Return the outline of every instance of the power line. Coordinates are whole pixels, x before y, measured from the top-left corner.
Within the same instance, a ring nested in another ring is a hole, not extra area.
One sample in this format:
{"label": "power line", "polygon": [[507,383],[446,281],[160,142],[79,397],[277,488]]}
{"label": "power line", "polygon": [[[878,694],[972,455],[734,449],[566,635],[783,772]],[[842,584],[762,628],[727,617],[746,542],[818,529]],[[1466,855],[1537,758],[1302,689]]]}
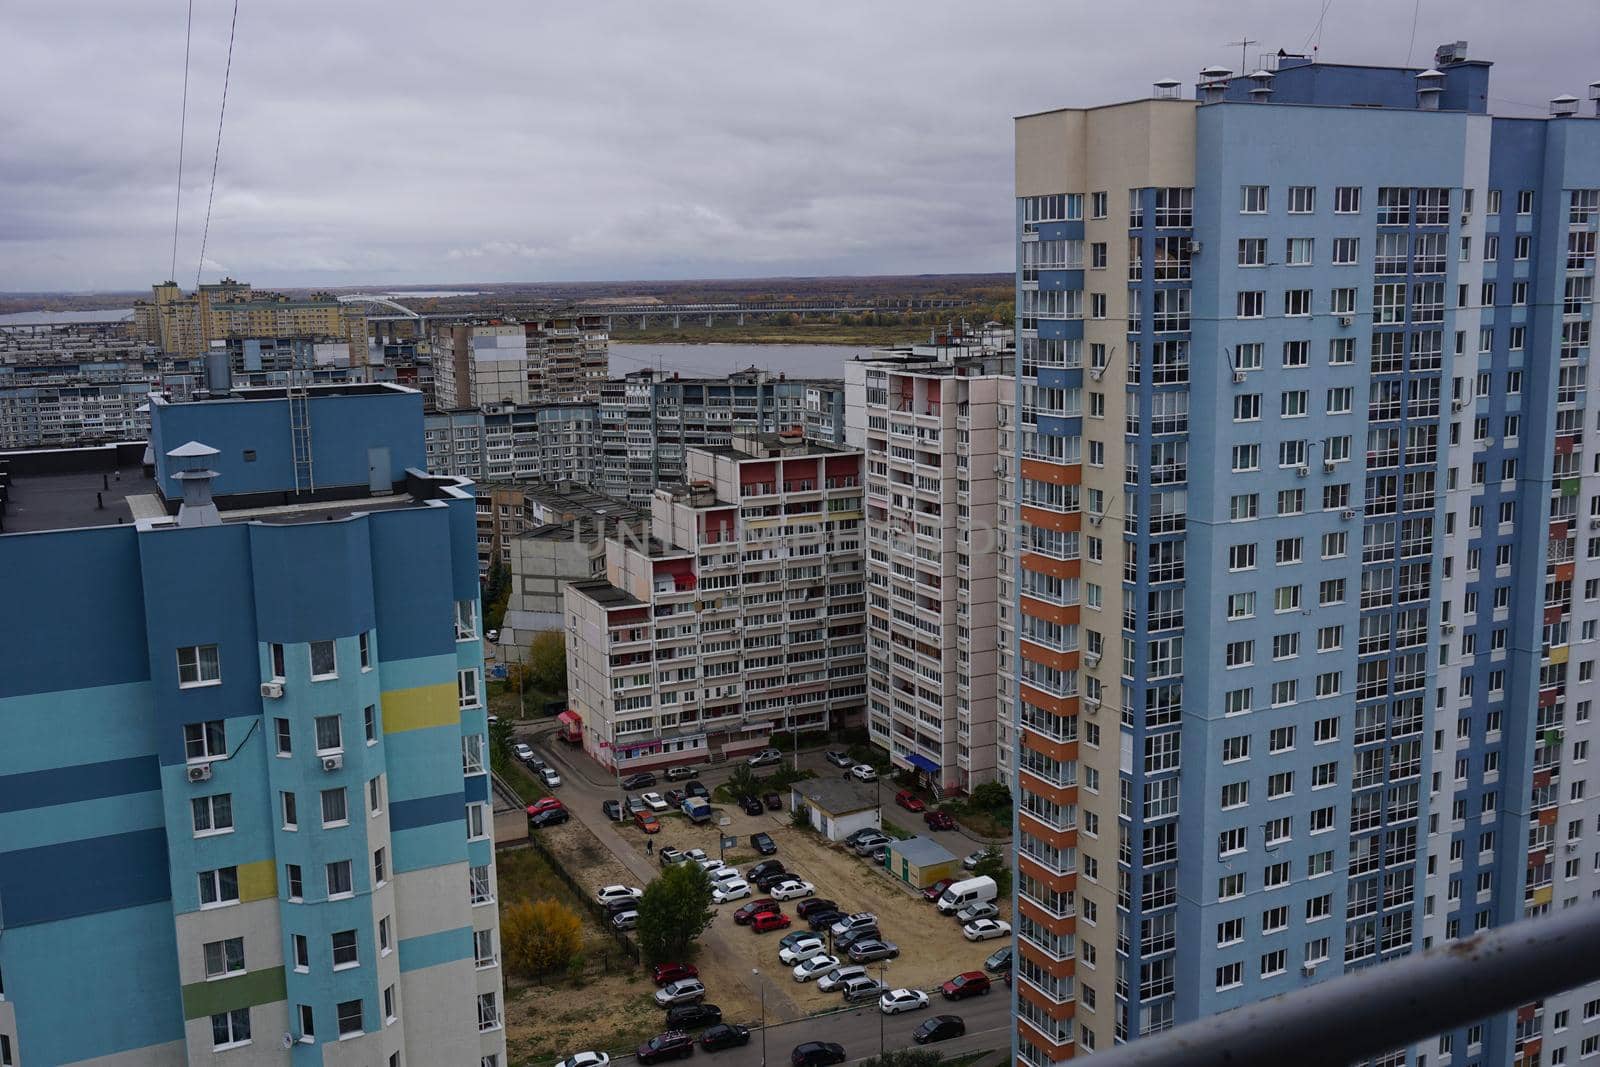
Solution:
{"label": "power line", "polygon": [[1407,68],[1411,66],[1412,56],[1414,53],[1414,47],[1416,31],[1420,9],[1421,0],[1415,0],[1414,7],[1413,21],[1411,29],[1410,42],[1408,45],[1408,54],[1406,64]]}
{"label": "power line", "polygon": [[187,92],[190,60],[190,50],[192,35],[192,22],[193,0],[189,0],[186,28],[185,57],[182,102],[180,113],[180,139],[171,262],[168,278],[175,281],[176,275],[176,259],[178,242],[186,131]]}
{"label": "power line", "polygon": [[221,102],[217,135],[206,215],[196,275],[196,289],[198,290],[205,257],[218,166],[229,82],[231,74],[231,62],[238,11],[238,0],[234,0]]}

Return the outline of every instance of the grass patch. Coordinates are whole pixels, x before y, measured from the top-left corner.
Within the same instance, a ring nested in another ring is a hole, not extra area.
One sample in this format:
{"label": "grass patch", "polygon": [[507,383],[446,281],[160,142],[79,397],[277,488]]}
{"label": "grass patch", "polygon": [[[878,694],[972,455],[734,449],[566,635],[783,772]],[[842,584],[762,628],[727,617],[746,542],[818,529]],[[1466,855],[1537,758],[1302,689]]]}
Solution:
{"label": "grass patch", "polygon": [[881,829],[886,835],[899,840],[904,840],[916,836],[912,833],[907,831],[893,822],[886,819],[881,820]]}
{"label": "grass patch", "polygon": [[550,717],[545,710],[547,703],[559,701],[565,708],[567,694],[563,691],[546,691],[530,684],[524,691],[520,701],[516,690],[509,680],[490,680],[487,685],[488,706],[489,712],[502,718],[518,721],[533,721]]}
{"label": "grass patch", "polygon": [[511,785],[523,799],[525,803],[531,803],[536,800],[550,795],[549,790],[529,772],[526,767],[500,746],[492,745],[491,764],[494,772]]}

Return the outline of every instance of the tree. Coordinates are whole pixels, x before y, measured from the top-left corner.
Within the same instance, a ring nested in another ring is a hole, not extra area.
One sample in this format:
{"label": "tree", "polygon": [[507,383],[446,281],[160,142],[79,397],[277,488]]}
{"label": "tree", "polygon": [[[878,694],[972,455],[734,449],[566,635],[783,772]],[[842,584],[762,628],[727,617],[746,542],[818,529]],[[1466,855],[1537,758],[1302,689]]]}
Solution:
{"label": "tree", "polygon": [[1004,782],[992,781],[980,784],[972,790],[969,803],[971,807],[999,815],[1002,811],[1008,815],[1012,806],[1012,797],[1008,787]]}
{"label": "tree", "polygon": [[680,961],[688,957],[698,936],[709,926],[714,916],[711,907],[711,883],[705,872],[697,864],[681,863],[670,866],[647,886],[639,903],[637,932],[641,949],[647,963]]}
{"label": "tree", "polygon": [[566,689],[566,653],[563,630],[551,630],[538,633],[531,642],[527,659],[529,680],[537,687],[551,694],[564,693]]}
{"label": "tree", "polygon": [[486,630],[497,630],[501,628],[510,593],[511,579],[509,568],[502,562],[496,561],[491,567],[482,591],[484,625]]}
{"label": "tree", "polygon": [[503,719],[489,724],[489,738],[492,752],[497,756],[506,753],[514,742],[514,734],[512,725],[509,721]]}
{"label": "tree", "polygon": [[759,790],[761,782],[759,778],[748,764],[741,762],[734,767],[726,781],[725,785],[732,796],[737,797],[744,795],[755,795]]}
{"label": "tree", "polygon": [[558,901],[547,898],[536,901],[519,901],[504,908],[501,918],[501,939],[506,965],[513,973],[530,978],[568,970],[582,950],[581,919],[578,914]]}
{"label": "tree", "polygon": [[974,876],[990,876],[996,883],[997,894],[1001,899],[1011,896],[1012,876],[1011,867],[1006,861],[1000,849],[996,846],[990,845],[974,867]]}

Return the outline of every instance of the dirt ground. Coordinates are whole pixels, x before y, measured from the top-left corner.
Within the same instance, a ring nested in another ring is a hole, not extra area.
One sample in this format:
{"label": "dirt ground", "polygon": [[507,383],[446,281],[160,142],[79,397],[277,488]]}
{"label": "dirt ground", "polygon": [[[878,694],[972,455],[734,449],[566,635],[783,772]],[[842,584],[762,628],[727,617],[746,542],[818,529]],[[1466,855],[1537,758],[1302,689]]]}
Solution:
{"label": "dirt ground", "polygon": [[649,998],[654,986],[638,972],[585,979],[581,985],[563,981],[550,987],[516,982],[507,991],[506,1021],[509,1059],[512,1064],[547,1063],[579,1051],[631,1048],[662,1029],[662,1013]]}

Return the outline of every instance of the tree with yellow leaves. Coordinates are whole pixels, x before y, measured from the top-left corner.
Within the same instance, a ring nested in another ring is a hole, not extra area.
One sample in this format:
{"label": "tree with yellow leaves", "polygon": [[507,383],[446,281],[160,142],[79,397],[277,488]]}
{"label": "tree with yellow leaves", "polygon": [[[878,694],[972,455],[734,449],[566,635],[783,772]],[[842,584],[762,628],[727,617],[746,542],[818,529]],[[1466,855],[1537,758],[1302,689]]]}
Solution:
{"label": "tree with yellow leaves", "polygon": [[520,901],[504,908],[501,918],[501,937],[506,967],[521,977],[534,978],[567,970],[580,952],[582,945],[581,920],[578,914],[558,901],[547,898],[534,901]]}

